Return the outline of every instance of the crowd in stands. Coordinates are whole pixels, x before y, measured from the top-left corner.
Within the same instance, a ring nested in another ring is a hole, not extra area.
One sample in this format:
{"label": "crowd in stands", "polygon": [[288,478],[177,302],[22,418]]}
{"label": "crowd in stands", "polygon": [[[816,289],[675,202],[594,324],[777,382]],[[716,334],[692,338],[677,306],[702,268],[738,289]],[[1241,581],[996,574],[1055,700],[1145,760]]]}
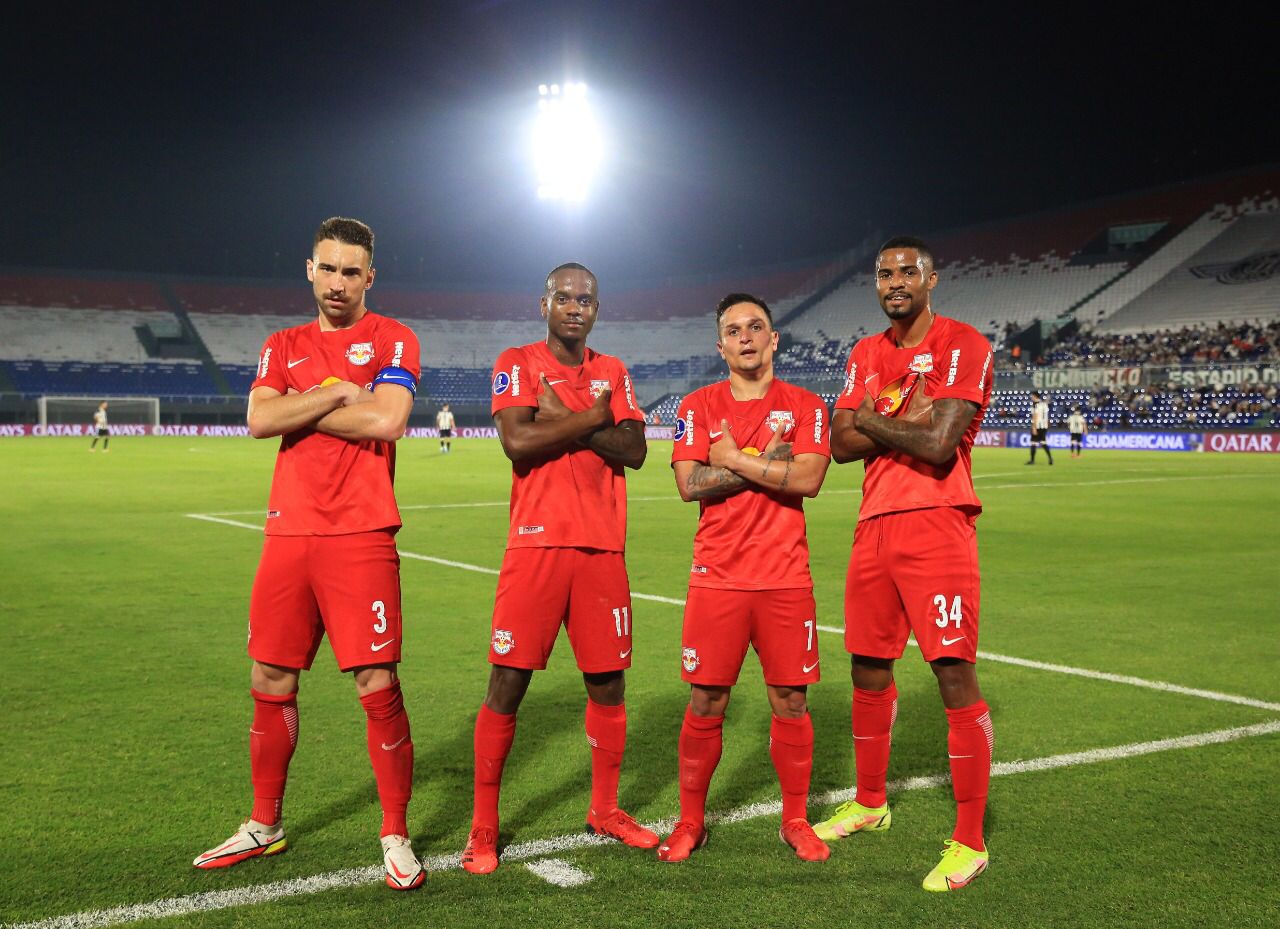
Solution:
{"label": "crowd in stands", "polygon": [[1056,367],[1204,364],[1253,362],[1260,363],[1280,360],[1280,318],[1267,323],[1258,322],[1234,324],[1220,323],[1215,326],[1195,327],[1139,333],[1082,332],[1063,340],[1047,350],[1042,363]]}

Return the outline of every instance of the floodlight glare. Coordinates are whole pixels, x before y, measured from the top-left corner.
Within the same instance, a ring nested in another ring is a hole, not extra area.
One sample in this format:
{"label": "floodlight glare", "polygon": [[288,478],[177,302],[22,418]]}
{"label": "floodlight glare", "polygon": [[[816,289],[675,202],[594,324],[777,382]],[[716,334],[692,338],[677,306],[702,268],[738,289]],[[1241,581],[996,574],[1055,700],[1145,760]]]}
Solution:
{"label": "floodlight glare", "polygon": [[587,86],[581,82],[567,82],[563,85],[551,84],[543,95],[544,84],[539,86],[539,105],[533,133],[534,159],[538,181],[536,190],[538,199],[580,201],[584,199],[602,156],[602,142],[599,129],[587,99]]}

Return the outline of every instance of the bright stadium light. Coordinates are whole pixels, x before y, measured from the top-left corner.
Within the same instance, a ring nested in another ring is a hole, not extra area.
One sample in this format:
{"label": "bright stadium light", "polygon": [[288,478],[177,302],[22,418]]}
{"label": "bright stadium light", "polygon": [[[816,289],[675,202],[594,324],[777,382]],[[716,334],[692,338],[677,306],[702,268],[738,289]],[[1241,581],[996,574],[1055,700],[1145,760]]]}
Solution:
{"label": "bright stadium light", "polygon": [[546,200],[583,201],[601,161],[603,146],[598,124],[589,105],[587,84],[580,82],[568,82],[561,84],[539,84],[538,108],[533,137],[538,198]]}

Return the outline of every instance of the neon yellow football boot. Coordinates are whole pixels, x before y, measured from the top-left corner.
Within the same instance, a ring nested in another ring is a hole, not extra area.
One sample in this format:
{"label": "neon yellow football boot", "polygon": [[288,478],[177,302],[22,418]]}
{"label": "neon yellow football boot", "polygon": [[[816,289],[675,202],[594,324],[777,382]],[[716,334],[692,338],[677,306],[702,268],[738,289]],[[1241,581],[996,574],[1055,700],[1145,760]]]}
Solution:
{"label": "neon yellow football boot", "polygon": [[864,806],[853,799],[838,806],[831,817],[813,825],[814,832],[825,841],[830,842],[847,837],[858,831],[873,832],[882,832],[891,828],[892,814],[887,805],[873,808]]}
{"label": "neon yellow football boot", "polygon": [[922,885],[925,890],[935,892],[944,892],[965,887],[987,868],[989,861],[988,851],[978,851],[950,838],[944,842],[944,849],[939,864],[925,877]]}

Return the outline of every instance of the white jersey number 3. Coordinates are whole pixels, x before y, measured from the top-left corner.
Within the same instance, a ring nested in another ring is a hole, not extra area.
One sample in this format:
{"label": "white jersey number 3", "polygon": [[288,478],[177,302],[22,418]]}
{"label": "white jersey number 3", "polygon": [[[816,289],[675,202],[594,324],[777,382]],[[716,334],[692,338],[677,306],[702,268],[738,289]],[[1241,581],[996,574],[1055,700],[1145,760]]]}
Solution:
{"label": "white jersey number 3", "polygon": [[377,617],[377,621],[373,625],[373,631],[378,634],[386,633],[387,625],[387,621],[385,613],[385,605],[383,601],[379,600],[375,600],[370,607]]}
{"label": "white jersey number 3", "polygon": [[949,622],[953,622],[956,628],[960,627],[962,619],[962,600],[960,595],[956,595],[952,601],[949,612],[947,606],[947,598],[940,594],[934,597],[934,603],[939,615],[934,621],[939,628],[945,628]]}

